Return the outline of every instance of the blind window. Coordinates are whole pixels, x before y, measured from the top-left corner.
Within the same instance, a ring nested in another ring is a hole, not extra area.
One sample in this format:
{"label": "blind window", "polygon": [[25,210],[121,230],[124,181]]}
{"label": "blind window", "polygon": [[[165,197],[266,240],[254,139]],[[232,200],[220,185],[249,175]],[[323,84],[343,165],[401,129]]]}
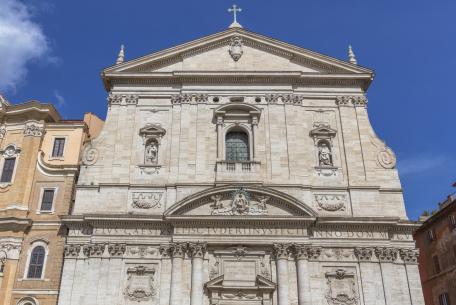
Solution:
{"label": "blind window", "polygon": [[6,158],[4,161],[4,163],[1,178],[1,182],[11,182],[12,180],[13,174],[16,158]]}
{"label": "blind window", "polygon": [[63,155],[65,143],[65,138],[55,138],[54,143],[52,154],[52,157],[62,157]]}

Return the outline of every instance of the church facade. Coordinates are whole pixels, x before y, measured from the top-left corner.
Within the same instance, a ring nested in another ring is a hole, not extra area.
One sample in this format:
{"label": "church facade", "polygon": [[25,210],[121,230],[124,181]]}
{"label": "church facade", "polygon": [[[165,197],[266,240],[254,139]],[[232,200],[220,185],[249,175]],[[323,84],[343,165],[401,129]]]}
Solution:
{"label": "church facade", "polygon": [[342,61],[251,32],[236,25],[227,30],[133,60],[124,61],[123,48],[116,65],[103,70],[102,77],[109,96],[106,122],[99,136],[85,147],[72,215],[63,218],[68,231],[59,301],[60,305],[96,304],[193,305],[324,305],[417,305],[424,304],[417,265],[417,252],[411,235],[416,226],[407,220],[394,152],[374,133],[368,118],[366,92],[373,78],[373,71],[358,65],[352,52],[349,61]]}

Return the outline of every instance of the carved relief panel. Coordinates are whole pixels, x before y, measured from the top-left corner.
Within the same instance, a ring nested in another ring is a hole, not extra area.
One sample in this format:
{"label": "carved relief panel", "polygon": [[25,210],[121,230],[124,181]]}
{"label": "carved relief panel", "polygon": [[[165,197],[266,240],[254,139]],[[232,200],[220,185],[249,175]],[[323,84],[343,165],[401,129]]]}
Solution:
{"label": "carved relief panel", "polygon": [[126,270],[126,282],[125,287],[123,293],[127,304],[158,304],[158,289],[157,266],[152,264],[137,264],[128,266]]}
{"label": "carved relief panel", "polygon": [[354,268],[340,267],[335,267],[325,272],[326,285],[326,289],[325,296],[328,305],[355,305],[360,304],[359,299],[358,285]]}
{"label": "carved relief panel", "polygon": [[271,304],[272,300],[272,294],[277,287],[271,280],[270,256],[264,251],[256,249],[251,249],[241,246],[224,249],[213,251],[210,257],[210,280],[205,284],[210,300],[210,304],[247,304],[251,305],[256,304],[260,305]]}

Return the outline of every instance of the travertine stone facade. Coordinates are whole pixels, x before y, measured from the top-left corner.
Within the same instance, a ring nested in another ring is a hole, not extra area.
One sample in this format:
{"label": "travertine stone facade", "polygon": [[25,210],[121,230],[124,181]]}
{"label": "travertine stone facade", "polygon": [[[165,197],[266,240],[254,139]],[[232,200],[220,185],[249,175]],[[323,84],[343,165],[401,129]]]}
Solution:
{"label": "travertine stone facade", "polygon": [[103,71],[105,87],[109,93],[107,120],[99,136],[86,145],[72,215],[64,218],[69,229],[59,304],[158,304],[162,305],[257,304],[301,305],[320,304],[338,305],[345,304],[423,304],[415,259],[405,259],[404,253],[416,254],[411,234],[414,227],[407,219],[393,152],[374,133],[368,119],[366,91],[373,77],[371,70],[234,27],[222,32],[134,60],[123,62],[123,52],[118,64]]}
{"label": "travertine stone facade", "polygon": [[[63,121],[52,105],[39,103],[35,101],[14,105],[2,99],[0,113],[0,255],[1,262],[0,285],[0,305],[31,304],[52,305],[57,303],[62,267],[65,234],[61,225],[60,216],[68,214],[73,197],[75,179],[78,169],[80,151],[88,134],[88,125],[82,121]],[[55,146],[56,139],[63,139],[59,151]],[[8,162],[14,165],[10,176],[8,169]],[[40,254],[36,252],[38,247],[45,251]],[[38,257],[42,256],[36,261],[31,257]],[[98,119],[93,117],[93,122]],[[48,191],[48,196],[43,195]]]}

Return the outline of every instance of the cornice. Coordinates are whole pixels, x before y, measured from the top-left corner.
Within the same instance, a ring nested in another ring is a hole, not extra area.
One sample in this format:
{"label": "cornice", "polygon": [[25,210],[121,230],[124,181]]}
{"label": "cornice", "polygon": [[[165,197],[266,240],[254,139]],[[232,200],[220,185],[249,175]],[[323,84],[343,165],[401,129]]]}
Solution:
{"label": "cornice", "polygon": [[52,165],[45,162],[43,156],[44,158],[44,154],[43,150],[38,152],[37,163],[37,167],[38,169],[43,175],[48,176],[73,176],[77,173],[79,169],[79,165],[72,164],[56,165]]}

